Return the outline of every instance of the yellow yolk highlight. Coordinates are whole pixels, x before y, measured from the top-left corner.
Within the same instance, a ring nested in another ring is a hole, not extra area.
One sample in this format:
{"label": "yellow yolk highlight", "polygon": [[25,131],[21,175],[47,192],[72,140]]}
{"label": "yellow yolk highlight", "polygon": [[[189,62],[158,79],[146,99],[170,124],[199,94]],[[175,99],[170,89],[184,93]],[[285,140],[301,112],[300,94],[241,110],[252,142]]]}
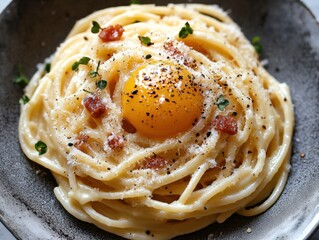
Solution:
{"label": "yellow yolk highlight", "polygon": [[122,95],[122,105],[123,117],[129,121],[136,129],[138,133],[150,138],[167,138],[186,131],[196,124],[201,114],[203,102],[202,89],[198,83],[194,82],[194,78],[185,67],[171,62],[151,62],[150,64],[139,67],[131,76],[126,83]]}

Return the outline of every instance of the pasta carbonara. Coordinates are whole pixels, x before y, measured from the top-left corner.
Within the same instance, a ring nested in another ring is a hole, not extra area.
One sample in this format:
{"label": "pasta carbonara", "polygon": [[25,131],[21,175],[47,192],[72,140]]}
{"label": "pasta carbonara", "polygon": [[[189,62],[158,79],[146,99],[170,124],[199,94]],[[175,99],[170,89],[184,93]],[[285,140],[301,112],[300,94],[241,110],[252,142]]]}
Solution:
{"label": "pasta carbonara", "polygon": [[222,223],[234,213],[246,216],[252,216],[263,212],[273,205],[283,190],[288,175],[293,123],[293,109],[288,86],[277,81],[261,66],[255,49],[244,36],[237,25],[219,7],[196,4],[177,5],[171,4],[167,6],[137,5],[110,8],[98,11],[77,22],[67,38],[52,57],[51,70],[45,73],[40,68],[24,91],[31,100],[22,107],[19,129],[21,146],[27,157],[50,170],[59,184],[54,190],[55,195],[67,211],[79,219],[93,224],[105,230],[129,239],[166,239],[198,230],[214,222]]}

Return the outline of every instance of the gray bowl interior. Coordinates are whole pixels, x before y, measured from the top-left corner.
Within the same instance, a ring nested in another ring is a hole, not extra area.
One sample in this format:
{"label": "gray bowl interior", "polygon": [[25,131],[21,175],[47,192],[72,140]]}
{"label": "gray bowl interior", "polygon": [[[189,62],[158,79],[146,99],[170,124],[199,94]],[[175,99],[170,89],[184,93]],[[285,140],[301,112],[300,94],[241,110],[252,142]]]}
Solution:
{"label": "gray bowl interior", "polygon": [[[319,91],[319,28],[312,16],[299,2],[292,0],[249,0],[245,1],[227,0],[205,1],[197,1],[208,4],[218,4],[226,10],[231,10],[230,15],[240,26],[249,39],[256,35],[261,36],[264,52],[262,57],[269,60],[268,70],[279,80],[288,83],[291,88],[295,109],[296,123],[293,144],[292,166],[287,185],[278,202],[266,212],[256,217],[246,218],[235,215],[222,224],[213,224],[197,232],[176,238],[177,239],[302,239],[308,236],[319,220]],[[20,110],[18,101],[22,94],[22,90],[11,82],[17,74],[17,65],[21,63],[27,76],[31,77],[36,69],[36,64],[41,62],[52,53],[63,40],[77,19],[81,18],[94,11],[106,7],[120,5],[127,5],[129,1],[75,0],[54,0],[48,1],[32,0],[24,1],[12,2],[0,16],[0,127],[1,131],[0,146],[0,196],[0,218],[9,227],[16,237],[23,239],[121,239],[114,235],[103,231],[93,225],[79,221],[66,212],[54,197],[53,190],[56,184],[52,176],[48,171],[27,159],[19,147],[17,128]],[[152,1],[162,5],[170,1]],[[253,232],[247,233],[247,228],[251,228]],[[305,157],[301,158],[300,153],[305,153]],[[141,0],[146,4],[151,1]]]}

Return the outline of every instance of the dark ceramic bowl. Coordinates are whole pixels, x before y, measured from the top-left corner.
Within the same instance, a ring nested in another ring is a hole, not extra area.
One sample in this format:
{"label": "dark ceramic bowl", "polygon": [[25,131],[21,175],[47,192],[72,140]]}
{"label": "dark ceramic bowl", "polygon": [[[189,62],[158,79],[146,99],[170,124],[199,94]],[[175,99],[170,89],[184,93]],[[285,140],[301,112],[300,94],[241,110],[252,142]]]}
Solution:
{"label": "dark ceramic bowl", "polygon": [[[300,3],[294,0],[241,0],[199,0],[198,2],[209,4],[217,3],[226,10],[231,10],[230,15],[240,26],[249,39],[256,35],[261,36],[264,52],[263,58],[269,59],[268,71],[281,81],[289,83],[295,107],[296,122],[293,144],[292,167],[286,187],[281,197],[272,208],[259,216],[247,218],[235,215],[222,224],[213,224],[197,232],[176,238],[183,239],[307,239],[319,221],[319,74],[319,28],[312,16]],[[11,82],[17,74],[17,65],[21,63],[28,78],[36,71],[36,64],[48,57],[64,39],[76,20],[96,10],[106,7],[129,4],[128,0],[90,0],[53,0],[47,1],[33,0],[12,2],[0,16],[0,133],[0,218],[18,239],[121,239],[115,235],[105,232],[90,224],[79,221],[66,212],[54,196],[53,188],[57,185],[48,171],[28,160],[21,151],[18,140],[19,99],[23,91]],[[154,1],[159,4],[165,4],[170,1]],[[252,232],[248,233],[247,228],[251,228]],[[146,4],[151,1],[141,0]]]}

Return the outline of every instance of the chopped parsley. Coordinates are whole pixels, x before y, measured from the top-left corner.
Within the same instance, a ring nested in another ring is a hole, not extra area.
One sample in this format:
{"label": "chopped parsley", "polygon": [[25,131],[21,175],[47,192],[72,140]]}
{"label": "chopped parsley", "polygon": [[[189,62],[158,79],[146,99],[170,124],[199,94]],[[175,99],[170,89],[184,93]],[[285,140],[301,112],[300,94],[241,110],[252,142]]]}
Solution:
{"label": "chopped parsley", "polygon": [[183,26],[179,33],[179,38],[182,38],[183,39],[187,37],[188,35],[193,33],[193,29],[191,28],[189,23],[187,22],[186,21],[184,28]]}
{"label": "chopped parsley", "polygon": [[153,56],[151,54],[147,54],[145,57],[145,59],[149,59]]}
{"label": "chopped parsley", "polygon": [[23,73],[21,64],[18,65],[18,70],[19,74],[14,80],[13,82],[18,85],[22,87],[25,87],[29,82],[29,80]]}
{"label": "chopped parsley", "polygon": [[87,93],[93,94],[94,93],[88,90],[84,89],[82,90]]}
{"label": "chopped parsley", "polygon": [[98,61],[97,67],[95,71],[91,71],[89,74],[89,75],[91,78],[95,78],[96,76],[100,76],[98,72],[99,70],[100,65],[100,61]]}
{"label": "chopped parsley", "polygon": [[46,63],[45,68],[44,67],[45,72],[49,73],[51,69],[51,63]]}
{"label": "chopped parsley", "polygon": [[98,22],[94,21],[93,20],[92,25],[91,32],[95,34],[98,33],[99,33],[100,29],[102,29],[99,24]]}
{"label": "chopped parsley", "polygon": [[74,62],[72,66],[72,70],[75,71],[78,69],[79,65],[87,65],[90,60],[90,58],[88,57],[83,57],[78,61]]}
{"label": "chopped parsley", "polygon": [[105,80],[99,80],[96,84],[99,89],[103,89],[106,88],[107,84],[107,81]]}
{"label": "chopped parsley", "polygon": [[30,99],[27,95],[23,95],[19,100],[20,105],[21,104],[25,104],[29,102],[30,100]]}
{"label": "chopped parsley", "polygon": [[229,101],[226,99],[225,99],[224,95],[220,95],[217,99],[216,103],[219,110],[224,111],[225,108],[229,105]]}
{"label": "chopped parsley", "polygon": [[252,44],[254,47],[257,53],[260,54],[262,53],[263,47],[261,44],[261,40],[260,36],[254,36],[252,39]]}
{"label": "chopped parsley", "polygon": [[39,155],[45,154],[47,151],[47,146],[44,142],[40,141],[38,141],[35,145],[35,149],[38,151]]}
{"label": "chopped parsley", "polygon": [[140,41],[143,45],[148,46],[155,44],[153,43],[152,43],[150,38],[148,37],[142,36],[138,36],[138,37]]}
{"label": "chopped parsley", "polygon": [[97,82],[96,83],[97,88],[102,89],[106,88],[107,84],[107,81],[102,79],[102,77],[99,73],[99,69],[101,61],[98,61],[98,63],[95,71],[91,71],[89,74],[90,77],[93,78],[97,77],[97,76],[101,79]]}

